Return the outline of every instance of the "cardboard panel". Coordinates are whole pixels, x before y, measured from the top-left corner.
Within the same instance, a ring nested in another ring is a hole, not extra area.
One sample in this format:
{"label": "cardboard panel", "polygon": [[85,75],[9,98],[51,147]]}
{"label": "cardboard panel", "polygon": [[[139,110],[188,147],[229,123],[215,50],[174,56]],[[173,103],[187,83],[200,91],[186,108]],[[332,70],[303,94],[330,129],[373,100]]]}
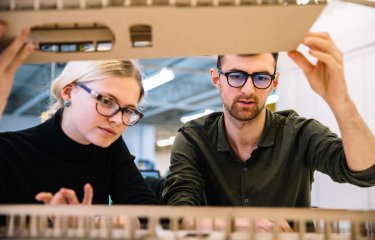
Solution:
{"label": "cardboard panel", "polygon": [[[31,40],[38,43],[39,48],[47,51],[36,51],[27,59],[27,63],[62,62],[73,60],[105,59],[114,58],[145,58],[184,57],[200,55],[211,55],[229,53],[252,53],[286,51],[296,49],[303,38],[326,5],[318,2],[306,5],[269,3],[269,4],[242,5],[239,1],[220,4],[220,2],[204,2],[205,6],[200,6],[197,1],[193,2],[187,1],[184,8],[178,5],[155,5],[145,6],[112,6],[108,5],[94,8],[85,8],[80,5],[64,8],[63,1],[53,1],[61,5],[46,6],[42,9],[41,1],[25,1],[24,5],[0,6],[0,18],[8,23],[8,31],[0,43],[0,48],[4,48],[15,35],[25,27],[32,28]],[[75,1],[82,4],[87,1]]]}

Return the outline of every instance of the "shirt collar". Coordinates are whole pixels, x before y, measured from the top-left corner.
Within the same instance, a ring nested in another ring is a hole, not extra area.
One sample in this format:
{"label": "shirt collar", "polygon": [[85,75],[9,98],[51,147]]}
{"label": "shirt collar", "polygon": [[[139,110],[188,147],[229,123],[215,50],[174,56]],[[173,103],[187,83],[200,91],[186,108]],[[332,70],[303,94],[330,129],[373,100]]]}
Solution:
{"label": "shirt collar", "polygon": [[[266,118],[265,127],[262,134],[258,147],[258,148],[271,146],[274,144],[276,124],[274,115],[270,110],[266,108]],[[220,151],[230,151],[231,147],[228,141],[225,129],[224,116],[224,114],[222,114],[218,122],[218,128],[217,150]]]}

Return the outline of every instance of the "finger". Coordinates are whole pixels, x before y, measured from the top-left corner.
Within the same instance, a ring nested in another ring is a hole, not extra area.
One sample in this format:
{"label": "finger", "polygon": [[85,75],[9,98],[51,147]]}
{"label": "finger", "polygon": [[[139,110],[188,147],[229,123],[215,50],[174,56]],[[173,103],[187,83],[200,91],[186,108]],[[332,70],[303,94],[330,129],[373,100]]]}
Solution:
{"label": "finger", "polygon": [[49,204],[53,197],[53,195],[49,192],[42,192],[38,193],[36,196],[35,194],[35,199],[38,201],[44,202],[45,204]]}
{"label": "finger", "polygon": [[307,37],[303,40],[303,44],[310,48],[312,50],[316,50],[324,52],[329,54],[333,56],[335,60],[341,64],[343,63],[343,59],[341,51],[340,51],[331,39],[330,37],[326,38],[311,36],[312,37]]}
{"label": "finger", "polygon": [[281,219],[278,221],[278,225],[282,232],[293,232],[293,230],[289,224],[285,219]]}
{"label": "finger", "polygon": [[0,40],[2,38],[5,32],[6,28],[6,23],[0,20]]}
{"label": "finger", "polygon": [[1,55],[0,67],[0,71],[5,71],[8,67],[10,64],[15,58],[26,42],[28,38],[30,31],[29,29],[23,29],[20,35],[19,35],[15,38],[11,44]]}
{"label": "finger", "polygon": [[288,52],[288,56],[301,68],[305,75],[307,75],[312,71],[314,67],[301,53],[296,51],[291,51],[293,52]]}
{"label": "finger", "polygon": [[93,190],[92,186],[88,183],[86,185],[85,183],[84,190],[84,197],[82,201],[82,204],[90,205],[92,204],[93,194]]}
{"label": "finger", "polygon": [[56,193],[55,194],[50,202],[51,205],[64,205],[68,204],[68,203],[66,199],[60,191]]}
{"label": "finger", "polygon": [[10,65],[7,70],[9,75],[11,76],[15,75],[16,72],[19,67],[33,51],[35,48],[34,44],[32,43],[27,43],[23,48],[16,58]]}
{"label": "finger", "polygon": [[311,50],[308,52],[313,56],[317,58],[320,62],[322,62],[328,66],[333,67],[337,67],[341,66],[341,65],[337,63],[335,59],[334,59],[332,55],[328,54],[327,54],[323,52]]}
{"label": "finger", "polygon": [[59,193],[64,197],[68,204],[79,204],[79,202],[74,190],[63,188],[61,189],[60,189]]}
{"label": "finger", "polygon": [[329,33],[325,32],[310,32],[305,36],[308,37],[315,37],[327,39],[331,39],[331,37]]}

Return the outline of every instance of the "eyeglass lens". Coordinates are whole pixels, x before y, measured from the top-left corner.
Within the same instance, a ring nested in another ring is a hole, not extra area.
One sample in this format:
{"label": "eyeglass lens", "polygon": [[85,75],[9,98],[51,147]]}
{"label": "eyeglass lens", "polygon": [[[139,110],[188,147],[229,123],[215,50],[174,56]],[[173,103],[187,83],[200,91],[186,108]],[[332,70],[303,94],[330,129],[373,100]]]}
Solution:
{"label": "eyeglass lens", "polygon": [[245,84],[248,79],[248,77],[251,77],[253,82],[254,86],[261,89],[268,88],[272,81],[272,77],[270,75],[266,74],[261,74],[247,75],[243,73],[239,72],[232,72],[234,73],[230,73],[227,75],[228,83],[233,87],[241,87]]}
{"label": "eyeglass lens", "polygon": [[[121,109],[119,105],[114,101],[111,100],[104,97],[102,97],[99,101],[98,99],[97,107],[97,111],[102,115],[109,117],[113,116],[118,113]],[[137,114],[136,110],[135,110],[128,108],[124,108],[122,112],[122,119],[124,124],[129,125],[134,125],[140,118],[139,114]]]}

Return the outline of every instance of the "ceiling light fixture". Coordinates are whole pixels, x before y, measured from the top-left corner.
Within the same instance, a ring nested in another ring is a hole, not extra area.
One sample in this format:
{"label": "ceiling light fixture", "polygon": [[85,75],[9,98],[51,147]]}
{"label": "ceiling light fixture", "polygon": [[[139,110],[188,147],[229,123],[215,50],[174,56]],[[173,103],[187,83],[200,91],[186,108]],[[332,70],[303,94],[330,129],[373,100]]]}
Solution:
{"label": "ceiling light fixture", "polygon": [[174,79],[175,77],[175,76],[172,70],[165,68],[163,68],[159,73],[148,78],[143,81],[143,84],[145,91],[148,91],[159,86],[168,82]]}
{"label": "ceiling light fixture", "polygon": [[211,109],[207,109],[205,110],[200,112],[196,112],[191,114],[185,115],[180,118],[180,121],[183,123],[185,123],[189,121],[203,116],[211,113],[215,111]]}
{"label": "ceiling light fixture", "polygon": [[172,145],[175,139],[175,136],[172,136],[166,139],[162,139],[158,140],[156,144],[157,144],[158,147],[163,147]]}

